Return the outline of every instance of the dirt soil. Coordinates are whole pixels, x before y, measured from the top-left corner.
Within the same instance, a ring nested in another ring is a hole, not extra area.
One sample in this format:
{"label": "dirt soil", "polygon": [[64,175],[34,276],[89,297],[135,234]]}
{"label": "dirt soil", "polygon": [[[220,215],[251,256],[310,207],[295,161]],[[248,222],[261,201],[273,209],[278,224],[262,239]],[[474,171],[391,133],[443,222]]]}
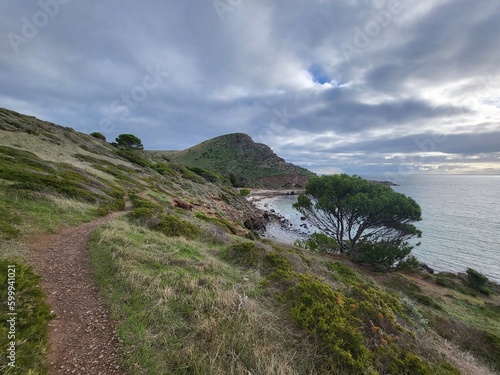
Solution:
{"label": "dirt soil", "polygon": [[108,314],[108,310],[95,282],[89,258],[88,249],[91,233],[105,223],[115,219],[126,212],[117,212],[77,227],[67,228],[56,234],[50,235],[39,235],[29,241],[33,255],[32,264],[42,278],[42,285],[48,296],[49,304],[58,317],[50,323],[49,335],[51,350],[49,357],[50,363],[50,374],[88,374],[97,375],[128,374],[119,363],[121,349]]}

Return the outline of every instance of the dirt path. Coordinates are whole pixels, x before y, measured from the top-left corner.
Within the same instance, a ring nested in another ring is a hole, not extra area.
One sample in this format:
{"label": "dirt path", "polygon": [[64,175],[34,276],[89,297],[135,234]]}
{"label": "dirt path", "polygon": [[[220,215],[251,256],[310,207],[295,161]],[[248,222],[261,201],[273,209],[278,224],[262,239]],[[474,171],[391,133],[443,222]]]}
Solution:
{"label": "dirt path", "polygon": [[58,317],[50,323],[50,336],[51,352],[49,356],[51,365],[50,374],[89,374],[96,375],[127,374],[118,363],[120,348],[103,299],[95,282],[89,259],[88,248],[91,233],[105,223],[117,218],[126,212],[118,212],[72,228],[67,228],[56,234],[38,236],[30,241],[33,254],[32,263],[37,272],[41,275],[43,288],[48,295],[49,304]]}

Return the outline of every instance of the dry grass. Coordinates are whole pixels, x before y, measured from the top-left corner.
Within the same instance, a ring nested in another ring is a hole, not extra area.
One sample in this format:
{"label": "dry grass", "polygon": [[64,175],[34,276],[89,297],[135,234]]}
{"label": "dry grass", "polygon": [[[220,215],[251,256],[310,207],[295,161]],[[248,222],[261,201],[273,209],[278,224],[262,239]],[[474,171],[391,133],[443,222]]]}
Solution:
{"label": "dry grass", "polygon": [[216,248],[206,244],[179,238],[169,238],[141,227],[135,227],[124,221],[117,221],[99,230],[94,239],[92,247],[93,261],[101,282],[105,287],[115,313],[123,319],[118,330],[127,350],[132,351],[128,359],[132,373],[163,374],[301,374],[308,373],[308,368],[313,368],[307,359],[312,350],[299,340],[291,330],[285,314],[280,312],[272,301],[261,295],[259,283],[262,279],[255,271],[242,272],[216,258]]}
{"label": "dry grass", "polygon": [[421,335],[419,343],[422,347],[427,347],[428,350],[433,351],[444,357],[447,361],[460,371],[464,375],[494,375],[497,373],[488,367],[478,362],[474,356],[465,352],[449,341],[436,334],[432,331],[426,331],[425,336]]}
{"label": "dry grass", "polygon": [[68,163],[82,169],[88,168],[88,164],[79,160],[74,157],[75,154],[81,154],[95,157],[115,164],[121,164],[132,167],[130,163],[119,159],[111,158],[107,156],[99,154],[98,156],[81,148],[75,143],[65,139],[62,139],[57,143],[38,135],[34,135],[22,132],[13,132],[0,130],[0,145],[17,148],[31,152],[44,160],[60,163]]}
{"label": "dry grass", "polygon": [[30,252],[28,248],[20,240],[14,239],[15,240],[0,241],[0,258],[7,259],[15,260],[23,263],[29,260],[30,256]]}

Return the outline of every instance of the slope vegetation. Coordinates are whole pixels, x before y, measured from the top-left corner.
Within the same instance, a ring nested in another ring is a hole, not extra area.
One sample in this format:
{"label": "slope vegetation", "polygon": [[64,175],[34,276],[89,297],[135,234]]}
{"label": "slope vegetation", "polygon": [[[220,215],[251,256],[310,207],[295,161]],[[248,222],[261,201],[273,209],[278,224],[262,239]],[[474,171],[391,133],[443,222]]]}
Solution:
{"label": "slope vegetation", "polygon": [[[6,276],[9,265],[17,265],[17,309],[23,321],[17,327],[16,367],[9,367],[6,356],[0,356],[0,370],[7,374],[47,374],[50,368],[48,326],[54,317],[26,244],[39,241],[48,233],[65,233],[64,226],[76,226],[112,212],[124,210],[125,200],[132,202],[130,212],[97,228],[90,241],[90,259],[95,278],[108,307],[122,351],[117,353],[119,365],[132,374],[490,374],[500,370],[497,353],[500,349],[500,304],[498,286],[487,284],[489,297],[470,287],[462,275],[407,273],[380,274],[350,263],[346,259],[260,239],[243,225],[245,219],[260,215],[225,178],[198,168],[189,169],[154,153],[121,150],[93,137],[0,108],[0,272]],[[0,349],[8,348],[8,326],[2,323],[0,327]],[[0,304],[0,321],[7,322],[7,303]],[[5,278],[0,279],[1,300],[7,301]],[[249,142],[245,136],[237,135],[241,142]],[[261,158],[255,164],[266,163]]]}
{"label": "slope vegetation", "polygon": [[278,156],[266,145],[254,142],[250,136],[240,133],[235,133],[217,137],[203,142],[188,149],[175,153],[163,153],[174,161],[190,167],[204,168],[221,174],[226,177],[231,179],[234,184],[238,186],[277,188],[304,187],[308,178],[314,175],[312,172],[287,162]]}

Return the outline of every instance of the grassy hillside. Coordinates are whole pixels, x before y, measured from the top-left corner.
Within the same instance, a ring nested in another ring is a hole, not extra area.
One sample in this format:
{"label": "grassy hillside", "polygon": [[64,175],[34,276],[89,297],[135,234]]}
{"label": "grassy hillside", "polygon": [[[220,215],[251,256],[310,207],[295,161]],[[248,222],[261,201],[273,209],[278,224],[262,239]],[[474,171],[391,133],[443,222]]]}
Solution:
{"label": "grassy hillside", "polygon": [[[23,324],[19,326],[18,369],[6,369],[6,356],[0,356],[0,369],[7,374],[47,374],[47,326],[52,317],[39,281],[30,264],[30,255],[25,243],[43,233],[59,231],[63,225],[76,225],[112,211],[122,210],[127,199],[133,208],[125,217],[102,227],[94,233],[90,251],[96,278],[107,301],[123,348],[122,361],[131,374],[487,374],[500,371],[500,299],[498,286],[488,285],[492,295],[487,296],[472,289],[461,275],[408,273],[381,274],[352,264],[345,259],[260,239],[242,225],[245,218],[257,214],[224,177],[169,162],[162,156],[140,151],[123,151],[93,137],[0,108],[0,272],[6,276],[8,265],[16,264],[19,270],[18,285],[19,311],[24,311]],[[6,348],[7,326],[0,323],[0,348]],[[6,301],[5,276],[0,282],[1,301]],[[1,303],[0,320],[6,322],[6,303]]]}
{"label": "grassy hillside", "polygon": [[247,134],[235,133],[214,138],[179,152],[162,152],[160,153],[174,161],[190,167],[204,168],[218,173],[232,180],[237,186],[281,188],[286,187],[304,187],[308,177],[314,176],[312,172],[287,162],[278,156],[266,145],[254,142]]}

